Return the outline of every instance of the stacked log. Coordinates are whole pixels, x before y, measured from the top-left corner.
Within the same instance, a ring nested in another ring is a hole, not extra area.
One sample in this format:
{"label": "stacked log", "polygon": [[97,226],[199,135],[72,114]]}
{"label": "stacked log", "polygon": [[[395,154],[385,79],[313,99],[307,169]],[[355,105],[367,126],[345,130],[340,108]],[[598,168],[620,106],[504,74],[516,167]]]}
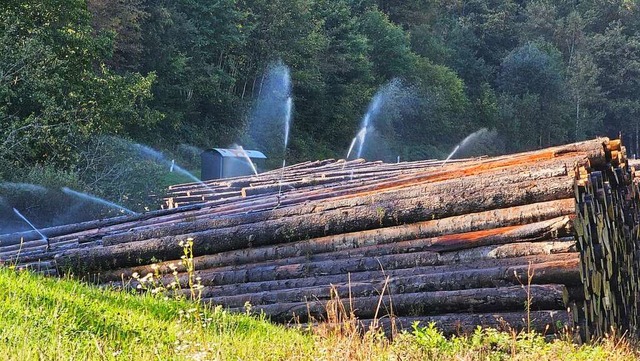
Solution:
{"label": "stacked log", "polygon": [[640,248],[638,233],[640,210],[640,191],[638,180],[634,179],[635,170],[629,167],[626,160],[624,147],[618,142],[609,142],[608,147],[610,154],[606,164],[597,163],[580,165],[576,169],[575,193],[576,203],[576,236],[580,253],[580,271],[586,297],[581,307],[586,338],[599,338],[614,332],[625,333],[637,339],[640,335],[639,290],[639,275]]}
{"label": "stacked log", "polygon": [[[406,175],[422,171],[428,167],[441,167],[445,162],[438,160],[430,160],[392,164],[385,164],[381,162],[365,162],[362,158],[350,161],[329,159],[324,161],[306,162],[263,173],[258,176],[247,176],[217,180],[212,180],[201,183],[192,183],[170,186],[162,208],[169,209],[213,200],[226,199],[235,199],[255,195],[279,194],[284,190],[304,189],[308,191],[312,187],[325,184],[330,186],[349,181],[374,181],[380,179],[387,179],[399,175]],[[452,164],[468,161],[469,159],[457,159],[446,162]]]}
{"label": "stacked log", "polygon": [[[100,285],[119,287],[135,273],[155,272],[155,264],[167,284],[175,280],[171,272],[177,265],[178,279],[184,288],[193,279],[179,261],[184,251],[178,242],[193,239],[195,277],[201,277],[203,301],[219,304],[233,311],[241,311],[246,303],[278,322],[315,322],[327,319],[327,312],[339,297],[347,310],[368,323],[378,317],[405,328],[415,321],[436,322],[446,332],[472,330],[477,325],[528,325],[540,331],[555,331],[559,324],[572,324],[586,298],[579,274],[584,266],[575,246],[573,222],[575,217],[574,166],[578,164],[592,167],[609,164],[612,157],[624,157],[611,140],[599,139],[513,155],[448,162],[427,161],[392,164],[361,161],[319,161],[286,167],[282,181],[280,169],[256,176],[176,186],[167,204],[186,206],[104,221],[44,230],[51,244],[51,249],[32,232],[0,237],[0,258],[49,274],[72,274]],[[124,283],[135,288],[135,279]]]}

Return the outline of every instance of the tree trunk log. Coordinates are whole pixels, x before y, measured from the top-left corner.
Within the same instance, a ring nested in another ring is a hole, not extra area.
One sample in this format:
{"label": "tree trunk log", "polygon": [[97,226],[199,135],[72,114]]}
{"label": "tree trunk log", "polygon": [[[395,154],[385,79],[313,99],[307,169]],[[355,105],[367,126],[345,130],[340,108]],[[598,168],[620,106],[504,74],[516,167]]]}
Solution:
{"label": "tree trunk log", "polygon": [[544,335],[553,334],[561,334],[574,327],[570,313],[565,310],[546,310],[544,311],[532,311],[528,316],[526,312],[476,313],[472,314],[466,313],[457,313],[432,316],[381,318],[377,323],[373,320],[359,320],[365,327],[372,324],[379,324],[388,335],[392,336],[391,330],[412,330],[413,324],[417,323],[418,327],[426,327],[433,322],[438,329],[446,336],[469,334],[474,333],[478,326],[485,328],[492,328],[509,332],[513,331],[518,332],[530,330]]}
{"label": "tree trunk log", "polygon": [[585,320],[586,338],[606,336],[613,328],[619,332],[628,332],[632,338],[640,338],[640,304],[639,297],[640,281],[638,280],[640,259],[640,240],[638,236],[640,209],[640,189],[633,182],[633,173],[626,167],[624,149],[612,151],[611,163],[605,167],[581,167],[576,170],[575,192],[577,213],[575,225],[581,259],[581,275],[584,286],[585,299],[583,313]]}
{"label": "tree trunk log", "polygon": [[[262,262],[269,260],[288,259],[312,256],[323,253],[343,251],[342,257],[375,256],[393,253],[423,250],[406,246],[394,250],[394,242],[451,234],[462,233],[507,226],[511,226],[530,223],[564,215],[573,212],[574,204],[570,199],[539,203],[506,209],[502,209],[409,224],[366,231],[341,234],[284,244],[254,248],[246,248],[197,257],[194,259],[196,269],[205,269],[227,265],[237,265]],[[120,280],[123,270],[116,270],[112,272],[102,272],[106,280],[110,277]],[[158,264],[162,272],[168,272],[168,264],[180,265],[179,260],[174,260]],[[144,274],[154,271],[147,266],[140,266],[129,271]],[[182,267],[178,271],[185,271]],[[125,276],[131,276],[125,272]]]}
{"label": "tree trunk log", "polygon": [[[182,249],[178,245],[178,241],[193,237],[196,256],[244,248],[274,244],[274,238],[278,242],[288,242],[327,235],[351,232],[476,212],[493,209],[517,206],[530,203],[533,198],[541,202],[568,197],[572,186],[567,183],[565,177],[547,179],[543,182],[527,182],[518,186],[515,190],[501,186],[485,188],[481,192],[462,187],[458,197],[446,201],[442,198],[430,196],[419,196],[412,198],[378,203],[374,195],[365,198],[374,200],[354,207],[352,203],[334,204],[330,202],[312,205],[312,213],[297,217],[274,220],[261,223],[258,227],[241,226],[234,229],[216,229],[175,236],[171,236],[93,249],[92,252],[69,251],[57,255],[58,264],[65,270],[93,272],[108,269],[153,263],[152,259],[178,259],[182,253]],[[314,207],[323,208],[317,212]]]}
{"label": "tree trunk log", "polygon": [[247,301],[253,306],[280,303],[304,302],[306,300],[328,300],[331,296],[331,288],[343,299],[351,297],[372,297],[379,296],[384,291],[393,296],[399,294],[481,288],[488,288],[514,286],[528,283],[527,270],[531,270],[533,274],[530,284],[542,284],[559,283],[568,286],[581,285],[578,267],[578,254],[574,253],[565,260],[552,261],[527,265],[508,266],[485,268],[471,268],[458,271],[449,271],[401,276],[389,276],[388,280],[380,276],[368,280],[348,282],[333,283],[329,285],[290,289],[272,290],[266,290],[254,293],[227,295],[218,295],[209,288],[205,288],[202,293],[202,297],[208,301],[228,307],[242,307]]}
{"label": "tree trunk log", "polygon": [[[353,272],[341,272],[333,271],[329,274],[312,274],[306,273],[298,268],[284,266],[259,269],[248,267],[242,270],[223,272],[225,273],[206,270],[197,272],[195,276],[200,277],[204,296],[224,296],[290,289],[314,287],[327,287],[332,284],[342,284],[350,282],[365,282],[373,280],[382,280],[385,276],[400,277],[461,271],[466,271],[472,268],[512,267],[517,270],[521,267],[526,267],[530,264],[553,262],[562,262],[576,258],[575,253],[550,254],[543,254],[509,258],[497,258],[492,252],[488,252],[486,257],[478,259],[464,257],[460,252],[451,252],[458,254],[445,258],[446,262],[441,260],[425,261],[424,265],[404,268],[396,267],[382,268],[378,262],[378,268],[374,268],[376,260],[366,259],[365,264],[371,263],[373,270]],[[133,288],[137,287],[137,282],[123,276],[122,280],[103,283],[106,286],[121,287],[123,278]],[[184,274],[178,274],[178,280],[182,288],[188,287],[188,277]],[[176,280],[173,275],[161,276],[160,281],[164,284],[168,284]]]}
{"label": "tree trunk log", "polygon": [[[448,313],[459,313],[463,312],[474,313],[514,311],[524,309],[526,301],[530,300],[532,310],[565,310],[566,288],[562,285],[532,285],[527,288],[519,286],[416,293],[404,293],[391,296],[391,302],[386,294],[380,297],[356,297],[349,300],[345,299],[334,299],[330,301],[320,301],[310,300],[306,302],[285,303],[266,305],[251,306],[251,311],[256,314],[264,314],[273,321],[286,323],[295,320],[301,322],[327,320],[327,309],[331,309],[333,303],[341,304],[349,313],[351,306],[356,317],[365,319],[370,318],[383,317],[388,315],[403,316],[421,316]],[[243,312],[244,308],[228,308],[232,312]]]}

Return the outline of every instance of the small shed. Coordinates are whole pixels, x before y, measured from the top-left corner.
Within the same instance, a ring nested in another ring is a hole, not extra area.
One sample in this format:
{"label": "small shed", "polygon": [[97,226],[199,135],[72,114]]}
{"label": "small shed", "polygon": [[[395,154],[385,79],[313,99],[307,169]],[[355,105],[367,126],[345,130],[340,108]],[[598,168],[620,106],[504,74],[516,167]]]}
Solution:
{"label": "small shed", "polygon": [[262,152],[254,150],[243,150],[236,149],[210,148],[201,153],[201,179],[204,181],[208,180],[250,175],[254,173],[251,165],[247,159],[247,155],[255,168],[259,170],[263,168],[266,157]]}

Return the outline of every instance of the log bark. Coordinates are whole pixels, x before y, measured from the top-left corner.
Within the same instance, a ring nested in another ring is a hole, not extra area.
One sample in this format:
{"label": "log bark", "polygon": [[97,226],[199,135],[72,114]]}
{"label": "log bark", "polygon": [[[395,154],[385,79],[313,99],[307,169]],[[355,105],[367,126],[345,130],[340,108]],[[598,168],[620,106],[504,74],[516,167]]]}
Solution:
{"label": "log bark", "polygon": [[[302,202],[325,200],[334,197],[342,197],[362,191],[367,193],[380,187],[379,182],[372,184],[364,183],[358,187],[350,183],[331,188],[323,187],[317,191],[295,191],[286,193],[279,199],[275,197],[251,197],[245,201],[241,200],[234,202],[223,207],[216,207],[215,212],[217,216],[238,214],[241,209],[241,213],[252,212],[268,211],[274,213],[272,219],[309,213],[308,208],[302,207],[285,208],[275,209],[281,207],[288,207],[297,205]],[[567,175],[567,168],[565,163],[555,161],[555,169],[549,169],[542,165],[535,165],[540,168],[537,172],[529,169],[510,174],[502,171],[499,177],[474,179],[469,180],[478,191],[482,190],[485,186],[498,185],[506,186],[522,182],[545,179],[555,176]],[[454,179],[447,187],[440,185],[436,187],[424,188],[411,176],[402,181],[408,188],[396,194],[387,195],[386,200],[409,198],[419,195],[425,195],[429,192],[435,196],[449,194],[458,190],[460,186],[460,182]],[[355,200],[343,202],[342,207],[361,205],[366,204]],[[336,208],[340,206],[329,203],[326,208]],[[566,182],[571,182],[568,177]],[[396,187],[398,182],[394,180]]]}
{"label": "log bark", "polygon": [[[181,217],[187,219],[192,218],[197,219],[200,215],[209,214],[213,206],[217,216],[236,214],[240,208],[245,212],[252,210],[257,211],[270,209],[277,206],[293,205],[311,199],[322,199],[326,196],[324,188],[320,195],[309,194],[309,192],[303,192],[297,195],[293,194],[279,203],[274,199],[261,200],[256,205],[256,199],[252,198],[252,200],[232,202],[234,205],[220,206],[225,203],[219,202],[208,206],[209,212],[201,211],[197,207],[189,214],[176,215],[170,212],[168,216],[164,216],[163,213],[152,215],[145,215],[146,218],[153,218],[155,222],[144,222],[148,227],[152,225],[172,224]],[[352,184],[344,187],[338,187],[344,189],[332,195],[342,196],[356,192],[361,191],[369,192],[373,189],[378,189],[382,186],[377,182],[373,185],[365,185],[354,188]],[[409,177],[402,181],[392,181],[393,185],[397,187],[399,182],[403,184],[414,184],[419,182],[413,177]],[[527,170],[524,173],[514,169],[516,175],[521,174],[519,179],[529,179],[535,175],[526,172],[531,172],[532,168]],[[85,237],[94,240],[103,235],[109,232],[109,229],[105,229],[98,233],[90,234]],[[559,172],[565,173],[562,167],[564,160],[554,160],[555,164],[560,165]],[[544,176],[544,172],[549,172],[540,166],[542,174],[538,174],[533,178]],[[127,229],[127,227],[118,226],[110,231],[119,231],[123,229]],[[475,167],[483,169],[486,174],[486,164],[482,167]],[[467,169],[467,173],[472,174],[474,172]],[[407,192],[408,198],[414,195]],[[512,173],[511,182],[515,181]],[[130,230],[135,228],[128,224]],[[504,173],[504,169],[497,173]],[[442,174],[438,176],[442,179]],[[18,242],[14,238],[14,242]]]}
{"label": "log bark", "polygon": [[441,259],[440,252],[449,252],[481,246],[498,245],[510,243],[528,242],[552,239],[562,232],[570,232],[567,228],[569,224],[568,219],[563,218],[514,227],[508,227],[487,231],[472,232],[459,235],[444,236],[421,240],[426,251],[389,254],[377,257],[335,258],[329,256],[322,260],[317,261],[304,257],[294,260],[288,259],[238,266],[232,265],[212,268],[200,272],[201,276],[215,274],[231,276],[232,272],[240,271],[243,277],[250,277],[244,281],[266,280],[270,277],[278,279],[357,272],[377,270],[381,268],[387,270],[437,264]]}
{"label": "log bark", "polygon": [[289,242],[307,238],[378,228],[436,218],[441,218],[493,209],[523,205],[533,200],[546,201],[567,197],[571,190],[571,185],[567,183],[565,177],[547,179],[543,182],[527,182],[518,186],[516,191],[501,186],[485,188],[481,193],[472,191],[468,188],[460,192],[459,197],[448,201],[430,196],[420,196],[407,199],[378,202],[373,195],[373,202],[367,202],[363,205],[350,206],[354,203],[334,204],[337,208],[330,207],[331,201],[310,206],[323,207],[322,211],[297,217],[263,222],[258,228],[244,226],[233,229],[219,229],[191,233],[175,237],[171,236],[94,249],[92,252],[65,252],[57,255],[58,264],[64,269],[75,271],[84,269],[89,272],[151,263],[152,259],[176,259],[180,257],[182,250],[178,245],[178,241],[193,237],[196,256],[243,248],[273,244],[274,240]]}
{"label": "log bark", "polygon": [[[350,297],[375,297],[380,295],[384,292],[393,296],[399,294],[481,288],[490,288],[522,285],[522,283],[541,284],[559,283],[568,286],[581,285],[578,267],[578,254],[576,253],[564,260],[537,263],[531,266],[523,265],[482,268],[472,268],[455,271],[449,271],[401,276],[378,277],[363,281],[335,283],[328,285],[290,289],[272,290],[265,290],[260,292],[229,295],[216,295],[211,288],[205,288],[202,293],[202,297],[208,301],[227,307],[241,307],[247,302],[254,306],[268,304],[302,302],[306,300],[330,300],[333,291],[345,300]],[[526,273],[528,269],[534,273],[529,281]]]}
{"label": "log bark", "polygon": [[568,219],[563,218],[559,220],[551,220],[523,226],[518,229],[511,229],[502,234],[493,232],[483,237],[476,237],[475,233],[459,235],[460,238],[444,237],[438,237],[424,240],[425,248],[433,247],[433,251],[392,254],[376,257],[332,259],[317,261],[310,261],[306,259],[299,263],[290,263],[286,260],[282,262],[273,261],[260,264],[253,264],[237,266],[223,266],[197,272],[201,277],[214,279],[218,278],[223,279],[227,282],[251,282],[261,280],[292,278],[317,275],[336,274],[377,270],[381,268],[386,269],[405,268],[437,264],[441,258],[438,252],[459,250],[482,246],[546,240],[554,238],[568,226]]}
{"label": "log bark", "polygon": [[[427,174],[427,180],[441,179],[448,169],[456,169],[460,174],[450,174],[449,179],[462,175],[468,176],[474,174],[484,173],[493,168],[503,168],[516,164],[521,161],[526,160],[533,160],[554,159],[554,157],[561,157],[573,156],[574,158],[587,157],[599,157],[597,149],[601,143],[606,143],[606,140],[599,139],[594,141],[585,142],[573,145],[553,148],[541,151],[472,162],[472,166],[469,165],[463,166],[456,164],[448,165],[442,169],[437,177],[432,177],[434,172],[430,170],[431,175]],[[167,212],[161,213],[151,212],[141,216],[143,218],[153,218],[153,219],[166,217]],[[346,192],[353,194],[362,191],[371,191],[372,187],[370,185],[360,189],[347,189]],[[269,200],[262,205],[271,208],[277,205],[277,201]],[[31,240],[39,238],[34,232],[29,232],[25,240]],[[374,185],[376,191],[381,188],[390,188],[390,184],[382,185]],[[12,237],[13,241],[19,243],[21,237]],[[404,179],[404,183],[412,181],[413,176]],[[201,185],[196,184],[187,186],[193,188],[201,187]],[[51,234],[44,232],[50,237],[55,237],[55,232]],[[249,203],[241,203],[237,206],[247,206]],[[114,221],[106,220],[107,224],[111,222],[119,223],[121,221]],[[194,208],[194,210],[202,208],[202,204]],[[219,205],[223,204],[221,201],[211,205]],[[0,245],[5,240],[0,236]],[[514,168],[514,172],[520,171]],[[63,233],[69,233],[66,229]],[[124,229],[118,226],[117,229]],[[570,159],[565,159],[566,163]],[[136,218],[131,218],[133,222]]]}
{"label": "log bark", "polygon": [[573,313],[562,310],[548,310],[546,311],[533,311],[528,314],[523,312],[467,313],[455,313],[431,316],[409,317],[385,317],[377,319],[348,320],[344,322],[329,322],[305,324],[296,323],[288,325],[304,331],[312,329],[318,334],[337,334],[345,330],[352,330],[356,327],[363,332],[373,329],[381,329],[387,337],[393,338],[401,331],[413,331],[414,325],[419,328],[428,327],[432,323],[445,336],[457,336],[473,334],[478,327],[491,328],[506,332],[512,332],[533,331],[546,336],[552,335],[563,336],[577,325],[573,320]]}
{"label": "log bark", "polygon": [[[424,175],[412,175],[408,177],[393,180],[389,182],[382,182],[359,189],[351,189],[347,197],[357,195],[363,191],[375,191],[403,186],[408,182],[432,182],[486,173],[507,168],[515,168],[519,165],[561,160],[561,157],[571,167],[575,161],[589,158],[597,162],[604,162],[605,154],[602,144],[607,144],[609,140],[604,138],[563,146],[555,147],[537,151],[467,162],[463,162],[463,166],[451,163],[444,167],[429,167]],[[517,174],[518,169],[514,169],[513,174]]]}
{"label": "log bark", "polygon": [[[266,267],[262,269],[255,269],[248,267],[247,269],[227,272],[201,271],[196,273],[204,287],[203,294],[208,295],[223,296],[289,289],[305,288],[318,286],[327,287],[332,284],[341,284],[351,282],[365,282],[375,280],[384,280],[385,276],[400,277],[460,271],[466,271],[472,268],[513,267],[526,267],[530,264],[564,261],[575,259],[576,253],[570,254],[546,254],[509,258],[501,258],[467,259],[463,258],[451,263],[444,263],[435,259],[432,263],[427,261],[421,266],[411,266],[407,268],[394,267],[384,268],[378,262],[378,268],[368,271],[349,272],[326,274],[312,274],[304,273],[293,267]],[[120,281],[105,283],[109,286],[118,287],[122,286],[122,279],[129,280],[129,286],[135,288],[137,283],[129,278],[123,277]],[[185,274],[178,274],[181,287],[186,288],[188,284],[188,280]],[[175,277],[166,275],[161,280],[165,285],[175,281]],[[365,264],[371,263],[373,268],[375,260],[366,260]]]}
{"label": "log bark", "polygon": [[[273,207],[294,204],[304,201],[322,199],[333,197],[349,198],[362,196],[382,190],[396,190],[404,187],[457,179],[443,170],[435,171],[429,169],[410,176],[390,180],[386,182],[377,182],[370,184],[363,182],[338,186],[331,189],[338,189],[330,192],[324,186],[318,191],[289,192],[280,199],[252,199],[246,202],[241,201],[227,206],[223,209],[218,209],[219,216],[223,212],[235,212],[239,209],[255,211],[268,209]],[[592,153],[573,153],[569,151],[561,152],[551,149],[542,152],[518,155],[513,158],[500,158],[487,160],[485,164],[479,161],[458,170],[456,175],[468,177],[477,176],[486,179],[492,170],[496,174],[507,178],[507,181],[516,182],[516,178],[520,180],[535,179],[553,174],[567,174],[567,168],[572,166],[575,161],[583,158]],[[536,161],[544,162],[539,164],[519,165],[518,161]],[[590,149],[596,144],[593,140]],[[559,158],[555,158],[556,154],[560,154]],[[408,196],[414,195],[402,192]]]}
{"label": "log bark", "polygon": [[[546,202],[527,204],[507,209],[498,209],[429,221],[425,221],[370,231],[359,232],[357,237],[367,237],[372,234],[377,238],[398,234],[392,241],[416,238],[416,236],[427,237],[442,234],[460,233],[484,229],[530,223],[573,213],[575,207],[573,199],[568,198]],[[102,238],[104,244],[109,245],[142,240],[162,236],[177,235],[196,232],[208,229],[238,226],[244,224],[259,223],[274,219],[295,217],[296,214],[281,212],[277,211],[239,215],[193,222],[180,222],[171,224],[165,227],[151,226],[138,227],[124,234],[120,233],[113,236],[106,236]]]}
{"label": "log bark", "polygon": [[[396,242],[443,235],[469,232],[492,228],[525,224],[565,215],[573,212],[574,204],[570,199],[538,203],[506,209],[502,209],[409,224],[366,231],[341,234],[296,242],[255,248],[246,248],[197,257],[194,259],[196,269],[205,269],[227,265],[237,265],[263,262],[268,260],[289,259],[303,257],[312,257],[319,254],[331,252],[343,252],[337,257],[377,256],[391,253],[410,252],[424,249],[413,249],[409,246],[399,248],[392,245]],[[180,265],[179,259],[158,264],[161,271],[168,271],[168,264]],[[130,271],[145,274],[151,271],[149,266],[141,266]],[[121,270],[112,271],[116,280],[120,280]],[[107,279],[109,272],[102,272]],[[175,233],[182,225],[176,225]],[[273,243],[279,243],[276,239]]]}
{"label": "log bark", "polygon": [[[448,313],[481,313],[497,311],[503,312],[521,310],[527,300],[531,301],[532,310],[565,310],[566,287],[562,285],[531,285],[527,291],[520,286],[417,293],[405,293],[391,296],[391,302],[388,296],[353,298],[349,300],[336,299],[329,301],[314,301],[252,306],[251,311],[256,314],[264,314],[273,321],[286,323],[295,320],[300,322],[328,320],[326,310],[332,307],[331,302],[342,304],[348,312],[353,311],[355,316],[363,319],[381,317],[388,315],[403,316],[421,316]],[[230,308],[230,312],[245,312],[244,308]]]}
{"label": "log bark", "polygon": [[529,330],[545,335],[554,334],[561,334],[573,328],[572,315],[565,310],[546,310],[542,311],[533,311],[528,315],[524,312],[473,313],[475,314],[456,313],[432,316],[383,318],[377,321],[373,320],[359,320],[366,327],[372,324],[379,324],[390,336],[393,330],[412,330],[414,322],[419,327],[427,327],[432,321],[445,336],[469,334],[475,332],[478,326],[485,328],[493,328],[503,331],[513,331],[517,332]]}
{"label": "log bark", "polygon": [[[481,247],[459,251],[440,253],[433,266],[449,264],[468,263],[485,260],[487,261],[522,257],[561,254],[575,251],[575,243],[572,239],[567,241],[552,241],[530,242]],[[264,291],[285,288],[280,281],[274,282],[260,282],[225,285],[211,287],[213,295],[229,295]],[[103,284],[113,282],[116,287],[124,280],[131,280],[133,272],[143,275],[150,273],[155,274],[156,270],[150,266],[143,268],[124,269],[100,274],[99,279]],[[308,279],[287,280],[284,284],[294,287],[306,287],[316,285],[327,285],[331,283],[346,282],[344,278],[336,280],[320,276]],[[380,271],[368,272],[351,274],[352,280],[368,280],[380,278]],[[158,268],[158,273],[162,275],[172,274],[172,269],[168,265]],[[529,263],[543,259],[533,257],[521,262]],[[185,271],[177,260],[173,265],[178,267],[182,275]],[[167,277],[164,282],[172,282],[174,277]],[[409,272],[421,271],[419,268]],[[567,255],[558,257],[572,257]],[[397,271],[388,271],[395,274]]]}
{"label": "log bark", "polygon": [[626,157],[623,147],[611,151],[611,163],[596,168],[590,164],[576,168],[575,192],[576,202],[576,231],[581,259],[580,269],[584,288],[585,300],[581,314],[584,315],[585,338],[602,337],[614,329],[621,333],[628,332],[632,338],[640,338],[640,305],[638,293],[640,286],[639,280],[640,244],[638,234],[640,210],[640,191],[633,181],[634,175],[626,165]]}

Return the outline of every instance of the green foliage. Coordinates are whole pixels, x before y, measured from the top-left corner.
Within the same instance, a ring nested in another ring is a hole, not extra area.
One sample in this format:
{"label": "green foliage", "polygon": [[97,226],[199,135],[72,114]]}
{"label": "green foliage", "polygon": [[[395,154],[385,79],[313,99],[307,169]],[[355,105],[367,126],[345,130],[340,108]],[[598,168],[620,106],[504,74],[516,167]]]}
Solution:
{"label": "green foliage", "polygon": [[142,25],[143,41],[142,59],[135,69],[143,73],[155,72],[157,76],[153,89],[154,97],[149,106],[165,114],[164,120],[153,129],[153,134],[133,131],[129,134],[148,143],[162,142],[178,142],[187,139],[193,144],[203,145],[210,140],[217,143],[231,143],[238,133],[237,113],[233,111],[241,103],[235,95],[238,84],[238,72],[243,60],[236,52],[243,42],[244,36],[242,27],[244,16],[234,5],[234,1],[201,2],[186,0],[174,1],[149,1],[147,5],[148,16]]}
{"label": "green foliage", "polygon": [[378,10],[372,10],[362,15],[362,31],[370,40],[372,47],[372,51],[370,56],[373,62],[376,73],[384,79],[387,80],[397,77],[408,78],[414,74],[418,59],[416,54],[411,51],[409,36],[397,25],[392,23],[385,14]]}
{"label": "green foliage", "polygon": [[[519,149],[531,149],[566,142],[570,125],[567,109],[568,103],[564,95],[566,86],[559,65],[559,56],[554,53],[554,49],[551,45],[551,55],[543,51],[536,45],[532,43],[528,43],[523,46],[514,50],[503,60],[498,80],[500,88],[504,95],[502,104],[505,109],[502,113],[502,129],[511,129],[515,131],[507,131],[512,144],[516,144]],[[513,137],[517,137],[518,142],[513,143]],[[518,136],[523,130],[528,130]]]}
{"label": "green foliage", "polygon": [[[261,97],[268,67],[279,60],[290,67],[293,82],[294,110],[287,163],[327,157],[343,157],[373,95],[383,85],[398,77],[415,99],[399,108],[385,112],[373,137],[381,144],[370,156],[386,159],[414,159],[445,156],[465,136],[482,128],[497,129],[507,151],[518,151],[602,135],[615,136],[621,131],[632,153],[640,154],[640,101],[636,90],[640,77],[639,47],[640,9],[635,1],[473,0],[469,1],[325,0],[224,0],[220,1],[166,0],[49,0],[43,1],[7,0],[0,9],[0,178],[13,178],[12,169],[25,169],[37,165],[73,172],[82,167],[84,149],[91,138],[112,134],[173,152],[177,144],[190,144],[201,148],[226,147],[236,143],[252,147],[249,135],[256,101]],[[105,183],[90,191],[142,205],[143,197],[116,190]],[[271,165],[280,164],[280,147],[267,153]],[[188,161],[190,168],[198,168],[198,159]]]}
{"label": "green foliage", "polygon": [[602,95],[598,100],[604,110],[604,123],[612,133],[618,130],[626,130],[630,133],[635,133],[635,142],[629,142],[633,147],[634,153],[638,154],[638,115],[640,115],[640,94],[636,91],[640,74],[640,35],[627,35],[624,25],[618,21],[613,21],[604,33],[594,35],[590,44],[590,49],[596,69],[602,69],[596,74]]}
{"label": "green foliage", "polygon": [[515,95],[536,94],[540,96],[551,97],[556,96],[562,89],[562,75],[556,61],[549,55],[544,52],[536,45],[532,43],[529,43],[516,49],[506,56],[502,62],[498,82],[501,90],[510,94]]}
{"label": "green foliage", "polygon": [[558,339],[548,342],[543,335],[535,333],[500,332],[494,329],[477,327],[471,334],[454,336],[447,339],[436,327],[434,322],[426,326],[413,325],[413,329],[409,338],[405,339],[408,334],[397,337],[395,345],[407,348],[418,346],[410,354],[414,357],[422,357],[426,359],[451,360],[588,360],[596,359],[621,360],[626,358],[635,359],[639,356],[623,351],[624,347],[610,347],[616,342],[611,340],[603,340],[598,344],[578,346],[569,340],[562,340]]}
{"label": "green foliage", "polygon": [[[76,168],[85,190],[100,197],[122,205],[135,211],[142,211],[156,209],[156,205],[149,209],[150,205],[158,204],[168,184],[164,182],[165,175],[169,173],[169,164],[159,162],[155,159],[147,158],[137,150],[131,142],[116,137],[95,137],[88,142],[80,154],[80,159]],[[182,179],[183,182],[188,182],[188,179]]]}
{"label": "green foliage", "polygon": [[149,88],[153,78],[138,75],[131,78],[115,75],[99,64],[109,52],[110,38],[102,36],[94,36],[91,24],[91,16],[82,1],[46,1],[37,3],[13,0],[0,9],[0,86],[2,98],[0,109],[0,135],[4,141],[0,149],[0,155],[18,166],[46,162],[67,167],[77,160],[76,145],[96,132],[115,132],[123,130],[126,124],[141,126],[151,123],[157,118],[146,114],[148,110],[142,103],[151,96]]}
{"label": "green foliage", "polygon": [[580,346],[564,340],[547,341],[539,334],[519,334],[488,329],[478,329],[469,335],[463,335],[446,338],[432,325],[425,327],[413,325],[413,331],[400,333],[390,342],[376,332],[361,335],[358,330],[346,335],[304,332],[271,324],[263,318],[255,318],[241,314],[231,314],[218,307],[197,307],[184,300],[166,299],[163,293],[133,293],[93,287],[68,279],[45,278],[26,271],[15,271],[9,262],[7,267],[0,268],[0,350],[3,360],[81,359],[86,360],[143,360],[150,359],[173,360],[214,359],[272,360],[334,360],[338,359],[383,360],[395,359],[410,360],[587,360],[638,360],[638,352],[625,340],[610,338],[594,344]]}

